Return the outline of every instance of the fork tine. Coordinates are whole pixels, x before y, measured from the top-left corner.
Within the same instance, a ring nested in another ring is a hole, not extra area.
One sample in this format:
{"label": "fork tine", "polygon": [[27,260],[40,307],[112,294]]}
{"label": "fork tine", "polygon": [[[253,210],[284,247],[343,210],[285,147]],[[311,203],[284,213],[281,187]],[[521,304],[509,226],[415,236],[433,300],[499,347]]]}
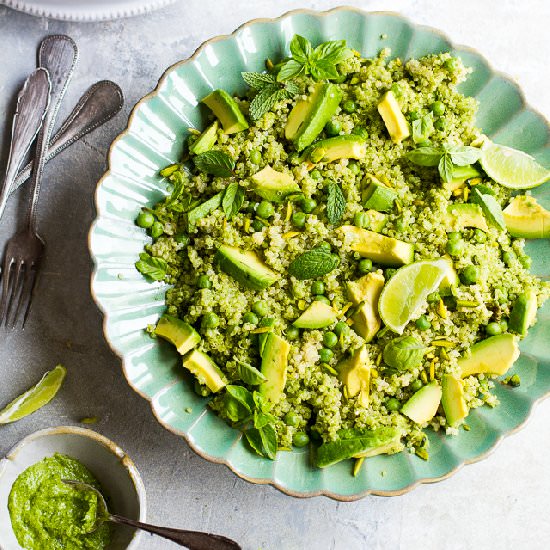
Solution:
{"label": "fork tine", "polygon": [[[29,314],[37,278],[38,266],[34,263],[27,271],[20,301],[15,315],[15,319],[20,318],[21,322],[21,328],[24,328]],[[16,321],[14,319],[14,327]]]}
{"label": "fork tine", "polygon": [[3,268],[2,289],[2,294],[0,302],[0,326],[6,323],[7,314],[6,316],[6,307],[8,299],[9,293],[10,284],[12,276],[12,268],[14,265],[13,258],[6,257]]}
{"label": "fork tine", "polygon": [[[15,317],[11,315],[14,310],[17,310],[21,297],[21,293],[23,289],[24,277],[26,266],[24,262],[20,261],[15,264],[13,280],[11,287],[11,292],[6,305],[6,309],[5,326],[12,329],[15,328]],[[11,317],[11,323],[9,322]]]}

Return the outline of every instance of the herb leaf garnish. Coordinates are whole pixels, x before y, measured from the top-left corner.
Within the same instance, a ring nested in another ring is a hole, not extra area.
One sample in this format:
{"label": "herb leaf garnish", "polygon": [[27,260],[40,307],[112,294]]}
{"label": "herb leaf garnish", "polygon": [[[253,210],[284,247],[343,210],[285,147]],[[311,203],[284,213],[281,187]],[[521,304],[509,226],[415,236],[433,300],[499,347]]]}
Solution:
{"label": "herb leaf garnish", "polygon": [[339,264],[339,258],[335,255],[323,249],[317,248],[305,252],[295,258],[290,264],[288,270],[289,274],[300,280],[305,280],[323,276],[334,270]]}
{"label": "herb leaf garnish", "polygon": [[209,151],[197,155],[193,158],[196,167],[202,172],[216,176],[223,177],[228,177],[232,176],[235,165],[235,161],[226,153],[222,151]]}
{"label": "herb leaf garnish", "polygon": [[326,211],[329,222],[334,225],[340,221],[346,209],[346,199],[341,189],[337,183],[331,182],[328,186],[327,208]]}
{"label": "herb leaf garnish", "polygon": [[292,58],[285,62],[282,66],[276,79],[280,82],[290,79],[302,74],[312,76],[314,80],[319,81],[325,79],[333,79],[339,76],[336,65],[351,57],[353,53],[351,49],[347,48],[345,40],[331,41],[325,42],[313,48],[311,42],[303,36],[295,35],[291,41],[290,46]]}
{"label": "herb leaf garnish", "polygon": [[252,366],[247,363],[236,360],[238,365],[237,368],[237,373],[240,379],[247,384],[252,385],[258,385],[266,380],[266,377],[256,368]]}
{"label": "herb leaf garnish", "polygon": [[488,221],[502,230],[507,229],[501,207],[495,197],[490,194],[485,194],[476,188],[477,186],[472,189],[471,202],[480,205],[483,212]]}
{"label": "herb leaf garnish", "polygon": [[412,122],[412,133],[413,141],[416,143],[427,140],[434,130],[433,119],[433,113],[428,113],[428,114]]}
{"label": "herb leaf garnish", "polygon": [[168,265],[166,261],[161,258],[154,257],[144,252],[140,253],[140,260],[135,263],[136,269],[144,275],[149,278],[156,281],[160,281],[164,279],[167,273]]}
{"label": "herb leaf garnish", "polygon": [[222,206],[227,220],[231,220],[232,217],[238,213],[243,204],[245,196],[245,189],[236,182],[231,182],[225,190],[222,202]]}
{"label": "herb leaf garnish", "polygon": [[188,214],[188,220],[189,232],[193,231],[197,222],[201,219],[209,214],[221,205],[224,191],[218,193],[203,203],[190,210]]}

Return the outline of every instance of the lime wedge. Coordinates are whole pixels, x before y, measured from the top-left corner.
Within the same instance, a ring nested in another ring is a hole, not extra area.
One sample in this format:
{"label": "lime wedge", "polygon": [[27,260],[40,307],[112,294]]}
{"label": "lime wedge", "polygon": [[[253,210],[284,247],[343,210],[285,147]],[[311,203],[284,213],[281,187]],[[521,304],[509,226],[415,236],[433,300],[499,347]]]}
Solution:
{"label": "lime wedge", "polygon": [[450,275],[451,266],[445,259],[415,262],[399,269],[385,285],[380,296],[378,307],[380,316],[384,323],[396,333],[401,334],[406,325],[412,320],[417,318],[427,307],[427,296],[438,289],[444,278]]}
{"label": "lime wedge", "polygon": [[482,148],[482,155],[480,161],[482,167],[489,177],[501,185],[508,188],[515,189],[530,189],[538,186],[550,179],[550,171],[541,165],[531,156],[521,151],[487,141]]}
{"label": "lime wedge", "polygon": [[0,413],[0,424],[5,424],[13,422],[23,418],[31,414],[51,401],[60,388],[66,375],[66,368],[61,365],[57,365],[54,369],[46,373],[38,383],[6,406]]}

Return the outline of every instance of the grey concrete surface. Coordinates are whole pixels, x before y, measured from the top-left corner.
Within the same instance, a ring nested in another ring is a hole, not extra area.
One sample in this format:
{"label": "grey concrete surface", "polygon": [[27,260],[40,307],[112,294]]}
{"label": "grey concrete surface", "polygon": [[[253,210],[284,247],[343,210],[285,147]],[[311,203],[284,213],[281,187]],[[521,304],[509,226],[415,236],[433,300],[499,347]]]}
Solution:
{"label": "grey concrete surface", "polygon": [[[526,428],[505,440],[488,460],[466,467],[446,482],[420,487],[405,496],[390,498],[371,497],[348,505],[321,498],[298,501],[270,487],[249,485],[223,466],[211,464],[194,454],[183,441],[157,425],[146,402],[130,389],[121,374],[120,363],[103,340],[101,317],[90,296],[89,280],[91,265],[87,249],[87,231],[94,216],[93,191],[106,166],[106,151],[113,138],[124,128],[130,107],[153,87],[166,66],[188,56],[206,38],[230,31],[250,18],[275,16],[299,6],[325,10],[336,3],[326,0],[281,1],[255,0],[183,0],[149,16],[95,24],[66,23],[34,18],[0,6],[0,161],[5,162],[7,131],[17,91],[27,73],[34,69],[36,44],[48,33],[65,32],[77,41],[82,56],[60,116],[67,113],[83,90],[96,80],[109,78],[121,84],[127,100],[123,113],[49,164],[40,205],[39,228],[48,245],[38,295],[25,332],[0,333],[0,406],[8,402],[60,361],[69,369],[68,379],[58,397],[46,408],[15,424],[0,427],[0,456],[31,431],[55,425],[77,423],[81,417],[96,415],[101,419],[95,428],[121,445],[136,462],[147,488],[150,520],[174,526],[220,532],[236,539],[248,550],[339,549],[544,549],[550,539],[550,470],[547,465],[550,454],[550,401],[539,404]],[[545,0],[515,1],[349,0],[353,4],[368,10],[399,10],[416,21],[441,28],[457,42],[477,47],[497,68],[515,76],[524,89],[530,104],[550,116],[550,79],[548,69],[550,4]],[[0,248],[22,218],[18,209],[23,193],[12,199],[0,224]],[[157,550],[176,546],[146,537],[140,548]]]}

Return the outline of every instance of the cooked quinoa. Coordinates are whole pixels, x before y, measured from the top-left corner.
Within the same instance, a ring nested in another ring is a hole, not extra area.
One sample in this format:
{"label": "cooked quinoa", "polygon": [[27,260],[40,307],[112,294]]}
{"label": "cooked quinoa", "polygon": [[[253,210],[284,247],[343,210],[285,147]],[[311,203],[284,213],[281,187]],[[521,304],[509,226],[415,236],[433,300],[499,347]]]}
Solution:
{"label": "cooked quinoa", "polygon": [[[423,331],[412,319],[402,332],[420,341],[428,349],[419,367],[402,371],[386,366],[382,358],[384,347],[398,335],[384,327],[366,346],[372,365],[368,405],[346,395],[338,374],[338,364],[366,343],[347,323],[334,348],[320,360],[324,334],[333,328],[294,331],[292,324],[315,299],[311,286],[315,280],[324,282],[323,295],[345,323],[351,312],[345,284],[360,277],[360,257],[345,244],[340,231],[326,219],[327,184],[336,182],[346,198],[346,210],[337,225],[354,225],[357,213],[363,212],[362,199],[368,176],[372,176],[395,191],[397,198],[380,233],[414,245],[414,261],[440,258],[448,253],[449,232],[447,205],[466,202],[468,185],[455,191],[441,179],[437,169],[413,165],[404,156],[419,145],[410,138],[394,144],[377,109],[382,95],[391,89],[408,123],[432,112],[434,101],[444,104],[444,115],[434,115],[434,128],[429,138],[432,146],[477,144],[482,137],[482,129],[476,127],[477,100],[462,95],[457,88],[470,71],[448,53],[404,61],[390,58],[390,51],[384,48],[376,58],[351,57],[338,65],[342,100],[332,119],[340,135],[361,133],[366,141],[366,156],[358,160],[344,158],[328,163],[313,163],[299,155],[285,136],[286,119],[297,100],[313,92],[314,80],[302,75],[295,79],[300,95],[280,100],[254,123],[248,113],[254,90],[235,100],[251,126],[229,136],[219,127],[214,150],[225,152],[235,161],[234,177],[216,177],[194,169],[188,155],[168,178],[168,194],[176,179],[198,204],[226,188],[230,181],[237,181],[246,191],[242,209],[228,221],[221,207],[202,217],[190,232],[184,205],[168,198],[150,209],[163,229],[146,248],[147,253],[168,263],[165,280],[170,285],[166,294],[167,312],[193,325],[203,338],[196,348],[204,352],[219,366],[229,384],[247,386],[239,377],[238,366],[242,362],[260,369],[257,328],[262,326],[262,316],[255,315],[258,322],[245,322],[255,303],[261,300],[273,325],[271,330],[291,343],[283,397],[272,406],[279,449],[291,449],[295,434],[307,434],[313,441],[334,441],[342,429],[400,428],[406,449],[427,457],[424,428],[388,404],[393,397],[402,405],[424,384],[457,372],[457,361],[471,345],[487,337],[486,325],[507,320],[517,295],[530,287],[537,294],[539,308],[550,293],[548,285],[530,273],[523,241],[490,224],[488,230],[453,228],[461,234],[462,251],[451,258],[457,274],[473,264],[479,273],[474,284],[457,284],[452,295],[426,305]],[[297,227],[293,215],[302,212],[300,200],[272,203],[275,212],[267,219],[259,219],[257,208],[262,199],[253,191],[250,177],[266,166],[292,176],[306,199],[315,199],[316,205],[305,217],[303,227]],[[222,244],[254,251],[280,278],[265,290],[250,290],[219,268],[214,256]],[[340,262],[329,274],[313,280],[299,280],[287,274],[289,265],[298,255],[326,242]],[[499,405],[491,391],[495,376],[479,374],[464,378],[464,398],[469,409]],[[485,177],[483,182],[503,208],[509,202],[512,192]],[[456,428],[448,427],[441,407],[428,424],[432,429],[456,433]],[[211,398],[210,407],[224,416],[224,390]],[[376,263],[371,268],[389,280],[397,269]],[[209,313],[215,313],[218,325],[211,329],[202,321]],[[446,340],[447,346],[432,346],[433,340]]]}

